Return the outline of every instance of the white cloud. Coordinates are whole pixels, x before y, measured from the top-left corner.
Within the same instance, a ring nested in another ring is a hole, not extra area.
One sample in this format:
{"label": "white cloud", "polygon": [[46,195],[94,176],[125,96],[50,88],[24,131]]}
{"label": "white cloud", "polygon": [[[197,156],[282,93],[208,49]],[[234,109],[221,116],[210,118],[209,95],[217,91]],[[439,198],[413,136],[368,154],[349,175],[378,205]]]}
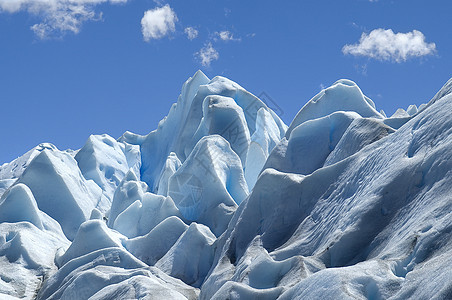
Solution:
{"label": "white cloud", "polygon": [[191,40],[192,40],[198,37],[198,30],[194,29],[196,28],[191,27],[187,27],[187,29],[186,27],[184,31],[186,34],[188,39]]}
{"label": "white cloud", "polygon": [[148,42],[152,39],[158,39],[162,38],[170,33],[175,31],[175,24],[178,20],[176,13],[172,9],[168,4],[167,5],[150,10],[146,11],[141,21],[142,28],[142,32],[144,40]]}
{"label": "white cloud", "polygon": [[226,41],[240,41],[240,39],[238,39],[234,38],[233,34],[229,31],[221,31],[219,32],[215,32],[215,36],[216,34],[221,40]]}
{"label": "white cloud", "polygon": [[117,4],[120,3],[125,3],[129,0],[0,0],[0,12],[15,13],[24,11],[41,19],[40,23],[34,24],[31,28],[39,38],[45,38],[56,35],[62,35],[67,32],[78,33],[83,23],[87,21],[96,20],[100,20],[103,13],[96,12],[95,7],[100,4],[107,3]]}
{"label": "white cloud", "polygon": [[419,57],[434,54],[436,50],[436,46],[435,43],[426,43],[424,34],[421,32],[416,30],[406,33],[394,33],[391,29],[385,30],[380,28],[372,31],[369,34],[363,33],[358,44],[345,45],[342,50],[343,54],[348,54],[356,56],[365,56],[376,59],[390,61],[401,62],[413,57]]}
{"label": "white cloud", "polygon": [[210,42],[204,46],[200,51],[195,53],[195,54],[199,59],[202,65],[205,66],[210,66],[211,62],[219,59],[219,55],[218,51],[214,48]]}

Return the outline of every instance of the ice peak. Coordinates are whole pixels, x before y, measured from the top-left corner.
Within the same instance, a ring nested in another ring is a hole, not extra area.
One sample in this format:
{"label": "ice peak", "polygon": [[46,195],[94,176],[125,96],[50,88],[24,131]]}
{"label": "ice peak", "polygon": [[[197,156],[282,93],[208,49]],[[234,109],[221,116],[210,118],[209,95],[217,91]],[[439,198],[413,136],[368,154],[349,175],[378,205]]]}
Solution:
{"label": "ice peak", "polygon": [[54,150],[52,151],[58,150],[56,146],[50,143],[40,143],[39,145],[35,147],[35,150],[39,151],[43,151],[45,149]]}
{"label": "ice peak", "polygon": [[333,85],[333,86],[339,84],[340,84],[352,87],[357,85],[354,81],[347,79],[340,79],[336,81]]}
{"label": "ice peak", "polygon": [[93,219],[95,220],[89,220],[83,223],[79,228],[72,244],[62,256],[57,259],[59,265],[62,266],[70,260],[100,249],[112,247],[122,247],[122,243],[120,239],[120,235],[108,229],[105,223],[101,220]]}
{"label": "ice peak", "polygon": [[11,222],[9,223],[25,221],[29,222],[33,224],[40,229],[43,229],[43,225],[39,216],[39,210],[35,199],[30,189],[24,184],[17,184],[7,191],[0,200],[0,223],[5,222]]}
{"label": "ice peak", "polygon": [[209,80],[209,79],[201,70],[197,70],[193,76],[190,78],[195,81],[201,79],[205,81],[205,80]]}
{"label": "ice peak", "polygon": [[362,93],[361,89],[352,80],[342,79],[337,81],[331,86],[323,90],[315,96],[307,103],[303,107],[298,113],[286,132],[286,137],[289,137],[292,130],[299,125],[309,120],[315,119],[326,116],[337,111],[352,111],[357,113],[362,117],[372,117],[380,119],[385,118],[376,110],[372,101]]}
{"label": "ice peak", "polygon": [[440,90],[433,98],[430,102],[431,103],[436,102],[437,100],[442,98],[452,93],[452,78],[450,78],[444,85]]}

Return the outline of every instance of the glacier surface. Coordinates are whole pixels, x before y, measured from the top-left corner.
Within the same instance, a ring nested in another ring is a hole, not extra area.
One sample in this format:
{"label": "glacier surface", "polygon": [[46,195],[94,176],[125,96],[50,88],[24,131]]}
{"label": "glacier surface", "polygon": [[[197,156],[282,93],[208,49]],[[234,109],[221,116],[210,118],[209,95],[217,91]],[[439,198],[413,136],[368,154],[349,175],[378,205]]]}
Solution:
{"label": "glacier surface", "polygon": [[340,80],[316,95],[302,107],[289,126],[264,102],[233,81],[220,76],[211,79],[199,71],[185,82],[178,100],[155,130],[144,136],[127,132],[117,139],[105,135],[91,135],[81,149],[62,151],[52,144],[43,143],[11,162],[0,165],[0,299],[365,299],[452,299],[452,95],[452,79],[426,104],[400,109],[389,117],[350,80]]}

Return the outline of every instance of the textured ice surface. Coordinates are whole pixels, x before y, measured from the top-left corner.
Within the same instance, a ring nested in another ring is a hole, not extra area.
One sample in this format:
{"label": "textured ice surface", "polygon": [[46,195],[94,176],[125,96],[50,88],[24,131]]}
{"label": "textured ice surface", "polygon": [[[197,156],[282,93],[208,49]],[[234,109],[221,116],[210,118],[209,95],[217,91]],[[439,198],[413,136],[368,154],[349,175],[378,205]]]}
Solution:
{"label": "textured ice surface", "polygon": [[115,190],[130,168],[138,172],[141,160],[138,146],[126,145],[118,142],[108,135],[92,135],[85,144],[75,156],[75,158],[82,173],[86,179],[94,181],[102,190],[108,199],[112,199]]}
{"label": "textured ice surface", "polygon": [[0,180],[7,179],[15,179],[19,178],[23,171],[27,168],[31,161],[45,149],[54,150],[58,150],[55,146],[49,143],[42,143],[29,151],[20,157],[19,157],[11,162],[3,164],[0,168]]}
{"label": "textured ice surface", "polygon": [[297,126],[309,120],[326,116],[337,111],[352,111],[357,113],[362,117],[367,117],[384,118],[378,111],[376,111],[374,103],[361,92],[360,88],[352,81],[343,79],[338,81],[330,87],[323,90],[304,105],[302,109],[298,113],[287,130],[286,137],[288,137]]}
{"label": "textured ice surface", "polygon": [[385,137],[394,132],[392,128],[386,125],[380,120],[369,118],[359,118],[354,120],[353,120],[341,137],[339,141],[335,146],[333,151],[329,154],[325,162],[324,167],[340,161],[358,152],[363,148]]}
{"label": "textured ice surface", "polygon": [[161,173],[158,188],[157,194],[166,196],[168,195],[169,183],[169,178],[178,170],[181,165],[181,163],[177,156],[174,152],[171,152],[166,161]]}
{"label": "textured ice surface", "polygon": [[237,206],[245,199],[248,194],[248,188],[244,176],[241,162],[239,157],[231,148],[229,144],[223,137],[216,135],[212,135],[201,139],[185,162],[169,180],[169,195],[174,201],[184,218],[191,221],[195,221],[209,226],[214,234],[218,236],[225,230],[229,221]]}
{"label": "textured ice surface", "polygon": [[182,234],[186,231],[188,227],[182,220],[175,216],[171,216],[162,221],[147,234],[143,236],[141,236],[125,241],[125,247],[135,256],[144,262],[149,265],[154,265],[159,259],[163,257],[176,242]]}
{"label": "textured ice surface", "polygon": [[0,223],[9,222],[7,223],[25,222],[29,222],[34,225],[39,229],[43,229],[43,225],[39,215],[39,212],[36,201],[30,189],[26,185],[22,184],[18,184],[9,189],[8,191],[0,200]]}
{"label": "textured ice surface", "polygon": [[[242,108],[235,103],[234,99],[227,97],[213,95],[205,98],[202,105],[203,107],[203,116],[198,128],[195,133],[192,142],[193,148],[201,138],[205,136],[217,134],[226,139],[235,153],[239,155],[242,165],[245,165],[246,159],[246,155],[248,151],[250,142],[250,136],[246,121],[246,118],[242,109]],[[192,148],[186,148],[187,153],[191,152]]]}
{"label": "textured ice surface", "polygon": [[28,186],[31,190],[37,202],[39,209],[46,213],[60,223],[64,232],[69,239],[73,239],[81,223],[88,219],[93,208],[98,208],[104,211],[108,209],[109,201],[103,195],[101,190],[93,181],[89,181],[85,179],[80,171],[74,158],[68,154],[55,150],[51,150],[45,149],[31,161],[29,165],[18,180],[18,183],[22,183]]}
{"label": "textured ice surface", "polygon": [[171,197],[167,197],[146,192],[141,200],[137,200],[127,207],[124,211],[119,214],[114,223],[113,228],[130,238],[144,235],[151,231],[155,226],[168,217],[172,216],[183,217]]}
{"label": "textured ice surface", "polygon": [[0,167],[0,299],[326,299],[452,299],[452,294],[452,185],[452,79],[427,104],[401,109],[389,118],[383,113],[378,113],[375,104],[350,80],[340,80],[311,99],[299,112],[288,128],[266,104],[237,84],[223,77],[207,78],[200,70],[184,84],[180,97],[154,131],[144,136],[127,132],[116,141],[107,135],[90,136],[83,149],[61,151],[51,144],[41,144],[15,160]]}
{"label": "textured ice surface", "polygon": [[148,188],[147,184],[138,180],[137,176],[135,174],[132,170],[129,170],[119,185],[115,192],[109,213],[108,223],[110,227],[112,227],[118,215],[122,212],[134,202],[142,199]]}
{"label": "textured ice surface", "polygon": [[128,132],[121,137],[119,141],[140,145],[142,163],[141,172],[142,180],[146,182],[152,191],[157,192],[163,167],[168,157],[172,151],[182,163],[188,158],[197,141],[206,134],[215,133],[224,137],[244,164],[250,137],[255,131],[258,111],[262,108],[268,111],[280,133],[279,139],[284,135],[287,127],[275,113],[268,108],[266,104],[234,82],[226,78],[218,76],[210,80],[199,70],[193,77],[186,81],[177,102],[171,108],[169,113],[159,124],[157,129],[145,136],[141,136]]}
{"label": "textured ice surface", "polygon": [[108,229],[105,223],[101,220],[88,220],[81,225],[71,245],[63,255],[56,257],[56,261],[59,266],[62,266],[69,261],[73,259],[90,253],[100,249],[112,247],[122,247],[121,239],[120,235]]}
{"label": "textured ice surface", "polygon": [[196,299],[199,291],[185,284],[179,280],[172,278],[155,268],[148,267],[122,248],[115,247],[101,249],[71,260],[59,269],[57,273],[46,281],[39,292],[37,299],[131,299]]}
{"label": "textured ice surface", "polygon": [[316,119],[309,120],[294,128],[287,140],[283,139],[269,158],[264,168],[271,168],[288,173],[309,174],[321,167],[322,167],[329,154],[334,150],[338,142],[341,140],[342,136],[352,122],[360,117],[357,113],[351,112],[335,112],[327,116]]}
{"label": "textured ice surface", "polygon": [[51,276],[56,270],[54,259],[56,253],[60,248],[68,246],[69,241],[65,239],[62,232],[56,232],[49,230],[42,230],[28,222],[23,222],[7,223],[0,223],[0,298],[4,299],[4,294],[19,298],[32,299],[38,291],[43,280]]}
{"label": "textured ice surface", "polygon": [[[201,299],[209,299],[228,281],[250,284],[248,279],[240,277],[240,261],[253,261],[252,242],[257,236],[262,242],[262,246],[276,262],[298,257],[314,258],[325,266],[304,279],[295,276],[275,285],[291,288],[280,297],[284,299],[304,299],[312,297],[341,298],[425,298],[450,299],[452,277],[446,265],[440,266],[436,261],[437,256],[452,255],[451,230],[452,226],[450,216],[452,201],[450,188],[452,164],[451,148],[452,134],[452,121],[447,113],[452,107],[452,96],[446,96],[430,105],[395,132],[377,141],[354,154],[330,166],[321,168],[306,176],[278,172],[270,169],[263,172],[249,198],[242,203],[231,221],[225,234],[219,239],[215,262],[201,290]],[[268,277],[273,271],[276,276],[281,276],[281,271],[273,266],[267,269]]]}
{"label": "textured ice surface", "polygon": [[186,283],[198,287],[201,285],[211,266],[214,254],[213,244],[215,240],[215,237],[209,229],[209,228],[201,224],[197,224],[193,222],[190,226],[181,236],[177,241],[168,251],[156,264],[155,266],[171,276],[181,279]]}
{"label": "textured ice surface", "polygon": [[253,188],[262,169],[270,153],[278,143],[280,139],[281,133],[279,128],[272,117],[271,113],[262,107],[257,113],[256,124],[256,129],[251,138],[251,139],[247,155],[247,160],[245,166],[245,177],[250,190]]}

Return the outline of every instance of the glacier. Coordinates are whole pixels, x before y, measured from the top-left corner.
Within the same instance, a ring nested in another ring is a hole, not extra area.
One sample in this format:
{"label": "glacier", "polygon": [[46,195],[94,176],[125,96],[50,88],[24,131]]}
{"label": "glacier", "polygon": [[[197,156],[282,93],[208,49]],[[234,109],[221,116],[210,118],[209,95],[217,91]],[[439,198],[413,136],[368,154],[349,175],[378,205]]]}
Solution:
{"label": "glacier", "polygon": [[155,130],[144,136],[126,131],[118,140],[106,134],[89,136],[83,147],[77,150],[61,150],[49,143],[42,143],[11,162],[0,165],[0,299],[376,299],[452,299],[452,86],[452,79],[426,104],[399,109],[389,117],[351,80],[341,79],[309,100],[288,125],[263,101],[233,81],[220,76],[210,79],[199,70],[183,84],[179,98]]}

